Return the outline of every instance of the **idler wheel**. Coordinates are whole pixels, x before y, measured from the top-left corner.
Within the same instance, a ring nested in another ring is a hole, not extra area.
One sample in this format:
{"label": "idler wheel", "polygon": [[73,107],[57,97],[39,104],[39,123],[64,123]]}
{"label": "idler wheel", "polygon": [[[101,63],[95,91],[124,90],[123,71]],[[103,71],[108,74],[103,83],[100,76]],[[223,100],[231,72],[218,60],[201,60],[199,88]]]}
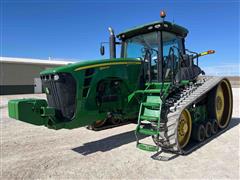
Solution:
{"label": "idler wheel", "polygon": [[184,148],[188,143],[191,135],[192,129],[192,122],[191,115],[187,109],[183,110],[180,116],[180,117],[177,130],[178,143],[181,148]]}
{"label": "idler wheel", "polygon": [[210,110],[209,108],[210,119],[211,118],[216,119],[218,125],[220,129],[223,129],[227,127],[230,121],[232,114],[233,101],[232,94],[231,86],[228,80],[226,79],[225,79],[221,81],[217,86],[209,95],[209,102],[208,102]]}

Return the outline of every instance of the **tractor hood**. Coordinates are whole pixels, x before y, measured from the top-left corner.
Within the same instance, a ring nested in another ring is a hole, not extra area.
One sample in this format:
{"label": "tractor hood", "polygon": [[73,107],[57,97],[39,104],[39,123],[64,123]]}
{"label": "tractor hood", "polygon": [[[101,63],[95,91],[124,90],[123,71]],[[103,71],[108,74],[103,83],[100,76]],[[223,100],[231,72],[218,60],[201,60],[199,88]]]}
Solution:
{"label": "tractor hood", "polygon": [[111,65],[128,64],[139,64],[140,62],[140,60],[139,59],[129,58],[118,58],[116,59],[106,59],[94,60],[90,60],[86,61],[78,62],[71,64],[54,68],[48,69],[41,72],[40,75],[53,74],[61,72],[66,72],[72,73],[70,72],[79,71],[85,69],[98,67],[102,67]]}
{"label": "tractor hood", "polygon": [[[137,89],[140,75],[141,65],[142,61],[135,59],[109,59],[80,62],[43,71],[41,77],[44,91],[47,97],[47,101],[44,99],[22,99],[9,101],[9,116],[15,119],[35,125],[44,125],[53,129],[59,129],[63,128],[70,129],[89,125],[100,119],[105,119],[109,111],[117,112],[117,110],[125,108],[123,104],[128,102],[127,96],[136,89]],[[109,89],[112,90],[106,92],[99,88],[99,84],[100,82]],[[111,79],[114,75],[115,79]],[[106,79],[106,77],[111,77]],[[124,81],[127,83],[122,83]]]}

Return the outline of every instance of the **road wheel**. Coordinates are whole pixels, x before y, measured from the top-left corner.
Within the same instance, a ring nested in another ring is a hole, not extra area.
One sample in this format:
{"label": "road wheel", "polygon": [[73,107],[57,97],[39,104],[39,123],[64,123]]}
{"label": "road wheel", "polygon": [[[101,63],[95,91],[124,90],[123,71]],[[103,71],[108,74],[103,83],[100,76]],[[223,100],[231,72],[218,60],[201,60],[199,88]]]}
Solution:
{"label": "road wheel", "polygon": [[218,130],[218,125],[217,121],[214,120],[211,124],[212,124],[212,126],[211,130],[212,134],[216,134]]}
{"label": "road wheel", "polygon": [[207,122],[205,126],[205,137],[208,138],[211,136],[212,132],[212,124],[209,122]]}
{"label": "road wheel", "polygon": [[203,124],[198,124],[194,126],[193,135],[193,139],[199,142],[202,142],[205,138],[205,128]]}

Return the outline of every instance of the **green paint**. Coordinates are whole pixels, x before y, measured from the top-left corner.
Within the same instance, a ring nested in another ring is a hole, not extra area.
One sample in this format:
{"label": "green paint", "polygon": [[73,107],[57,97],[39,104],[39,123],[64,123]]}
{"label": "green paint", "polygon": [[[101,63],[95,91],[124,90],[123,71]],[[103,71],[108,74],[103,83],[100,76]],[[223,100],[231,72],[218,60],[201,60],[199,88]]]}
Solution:
{"label": "green paint", "polygon": [[193,123],[205,122],[207,119],[207,112],[206,105],[198,105],[198,106],[190,108],[189,111],[190,111]]}
{"label": "green paint", "polygon": [[76,71],[74,71],[78,68],[94,65],[97,65],[107,63],[124,62],[139,62],[141,61],[131,58],[124,58],[126,59],[121,58],[117,58],[112,60],[110,59],[100,59],[98,60],[84,61],[74,63],[67,65],[45,70],[41,72],[40,75],[47,74],[45,75],[50,74],[62,72],[76,73]]}
{"label": "green paint", "polygon": [[145,151],[154,152],[159,150],[159,148],[160,147],[147,144],[139,143],[137,144],[137,148],[138,148]]}
{"label": "green paint", "polygon": [[12,118],[29,123],[36,125],[44,125],[47,121],[48,118],[46,116],[42,116],[42,108],[46,108],[47,107],[47,103],[46,100],[42,99],[19,99],[17,100],[11,100],[8,102],[8,106],[9,116]]}

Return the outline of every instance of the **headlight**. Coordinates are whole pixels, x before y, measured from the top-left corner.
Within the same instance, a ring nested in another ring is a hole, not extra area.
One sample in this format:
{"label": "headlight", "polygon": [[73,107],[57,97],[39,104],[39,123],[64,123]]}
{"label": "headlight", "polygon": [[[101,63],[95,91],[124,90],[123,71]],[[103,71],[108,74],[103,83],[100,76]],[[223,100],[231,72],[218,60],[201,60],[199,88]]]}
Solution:
{"label": "headlight", "polygon": [[59,75],[54,75],[54,80],[57,80],[55,81],[59,80]]}

